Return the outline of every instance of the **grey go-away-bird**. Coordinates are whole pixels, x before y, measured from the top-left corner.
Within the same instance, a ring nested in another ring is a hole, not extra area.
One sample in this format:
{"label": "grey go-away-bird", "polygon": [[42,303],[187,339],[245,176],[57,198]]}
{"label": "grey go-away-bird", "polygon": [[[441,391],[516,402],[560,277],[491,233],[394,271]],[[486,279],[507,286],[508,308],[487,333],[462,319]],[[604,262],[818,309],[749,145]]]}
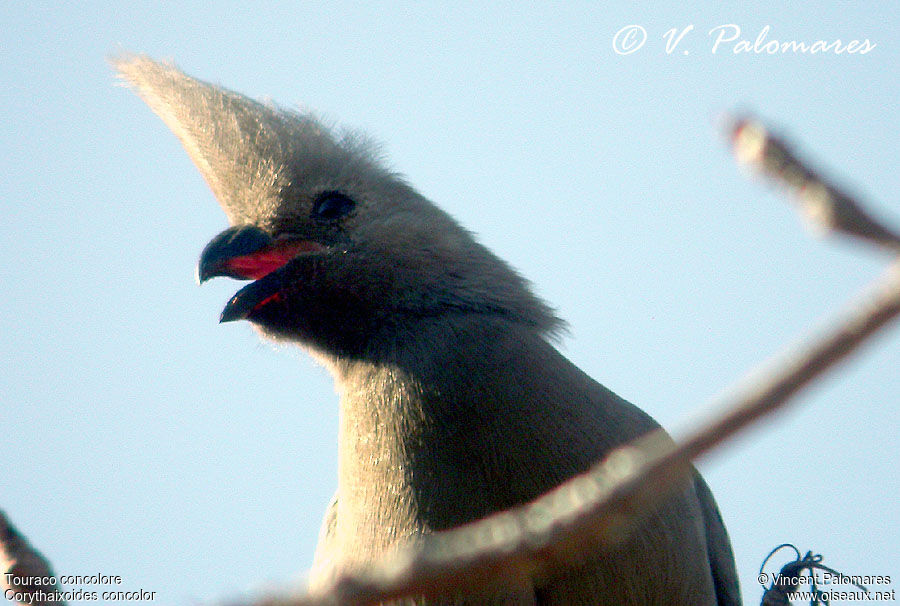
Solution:
{"label": "grey go-away-bird", "polygon": [[[659,427],[651,417],[587,376],[557,351],[549,340],[561,323],[518,273],[482,245],[456,221],[379,163],[372,146],[359,136],[338,134],[311,116],[266,104],[186,75],[174,67],[139,55],[114,59],[119,74],[173,130],[212,189],[232,225],[206,245],[198,265],[201,282],[220,275],[251,281],[226,304],[220,321],[248,320],[268,338],[298,342],[331,371],[340,395],[338,489],[323,523],[311,584],[324,583],[333,573],[373,562],[403,543],[527,502],[590,467],[612,449]],[[488,594],[456,595],[449,603],[484,604],[663,605],[728,605],[740,603],[732,552],[718,509],[706,484],[696,473],[693,481],[642,521],[625,542],[564,569],[541,573]]]}

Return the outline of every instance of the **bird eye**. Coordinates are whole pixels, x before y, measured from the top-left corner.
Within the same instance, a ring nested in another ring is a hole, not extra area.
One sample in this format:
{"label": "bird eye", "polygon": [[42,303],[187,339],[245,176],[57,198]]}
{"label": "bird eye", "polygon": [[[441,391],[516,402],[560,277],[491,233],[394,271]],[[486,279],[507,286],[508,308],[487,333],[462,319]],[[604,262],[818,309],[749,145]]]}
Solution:
{"label": "bird eye", "polygon": [[340,192],[334,191],[326,191],[319,194],[316,198],[313,205],[312,216],[315,219],[329,221],[334,221],[344,216],[352,210],[355,205],[355,201]]}

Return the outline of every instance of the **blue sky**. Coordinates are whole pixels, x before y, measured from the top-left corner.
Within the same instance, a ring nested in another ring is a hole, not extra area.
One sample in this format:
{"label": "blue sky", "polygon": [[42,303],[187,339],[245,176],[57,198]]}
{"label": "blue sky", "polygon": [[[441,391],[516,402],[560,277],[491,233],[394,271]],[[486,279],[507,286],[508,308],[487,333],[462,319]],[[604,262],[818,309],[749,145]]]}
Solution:
{"label": "blue sky", "polygon": [[[900,224],[897,101],[900,96],[900,16],[894,3],[819,3],[813,8],[704,2],[669,8],[632,3],[502,4],[301,3],[293,6],[227,3],[160,8],[148,3],[53,5],[6,3],[1,10],[4,49],[0,55],[0,196],[3,206],[0,408],[0,505],[64,574],[119,574],[125,588],[155,590],[160,603],[194,603],[293,580],[310,564],[321,515],[336,485],[337,400],[330,377],[298,349],[262,343],[247,323],[217,325],[218,312],[239,284],[221,279],[197,288],[193,266],[205,243],[227,225],[223,214],[177,140],[133,93],[116,85],[105,57],[123,49],[175,60],[186,72],[253,96],[308,108],[382,140],[388,163],[521,271],[571,325],[560,348],[589,374],[678,432],[709,412],[712,399],[763,359],[819,327],[884,268],[887,258],[863,246],[811,238],[777,191],[740,173],[714,129],[714,117],[724,110],[750,108],[783,129],[813,160],[896,225]],[[758,567],[769,549],[785,541],[824,554],[826,563],[847,574],[900,575],[897,526],[900,334],[895,326],[842,369],[803,394],[794,407],[700,461],[730,529],[747,603],[759,603]],[[876,47],[866,54],[734,53],[730,42],[713,53],[709,30],[732,23],[751,45],[768,25],[767,41],[870,40]],[[618,30],[633,23],[646,29],[647,43],[631,55],[618,55],[611,44]],[[666,54],[663,33],[693,25],[673,52]]]}

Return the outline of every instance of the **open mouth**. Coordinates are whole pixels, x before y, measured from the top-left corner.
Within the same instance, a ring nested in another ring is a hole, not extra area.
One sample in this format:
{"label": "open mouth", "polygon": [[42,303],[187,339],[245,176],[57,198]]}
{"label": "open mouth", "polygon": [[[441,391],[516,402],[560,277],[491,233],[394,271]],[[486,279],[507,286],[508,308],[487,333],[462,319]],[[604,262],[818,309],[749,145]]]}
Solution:
{"label": "open mouth", "polygon": [[314,241],[287,237],[274,238],[263,230],[253,226],[236,226],[228,229],[216,236],[206,247],[201,255],[197,270],[197,281],[202,283],[214,277],[225,276],[237,279],[254,281],[236,293],[225,306],[220,317],[220,322],[228,322],[247,318],[267,305],[282,299],[283,281],[279,270],[299,255],[326,251],[327,247]]}

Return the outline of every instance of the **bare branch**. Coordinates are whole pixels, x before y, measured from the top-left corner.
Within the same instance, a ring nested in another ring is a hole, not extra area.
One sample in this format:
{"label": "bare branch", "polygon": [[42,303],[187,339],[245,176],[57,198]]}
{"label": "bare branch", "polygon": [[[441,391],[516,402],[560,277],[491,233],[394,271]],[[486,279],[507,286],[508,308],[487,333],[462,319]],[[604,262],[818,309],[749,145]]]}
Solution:
{"label": "bare branch", "polygon": [[0,586],[4,591],[4,596],[11,601],[22,605],[45,606],[63,606],[67,603],[61,598],[59,586],[48,562],[10,522],[4,513],[0,510],[0,566],[4,571],[0,580]]}

